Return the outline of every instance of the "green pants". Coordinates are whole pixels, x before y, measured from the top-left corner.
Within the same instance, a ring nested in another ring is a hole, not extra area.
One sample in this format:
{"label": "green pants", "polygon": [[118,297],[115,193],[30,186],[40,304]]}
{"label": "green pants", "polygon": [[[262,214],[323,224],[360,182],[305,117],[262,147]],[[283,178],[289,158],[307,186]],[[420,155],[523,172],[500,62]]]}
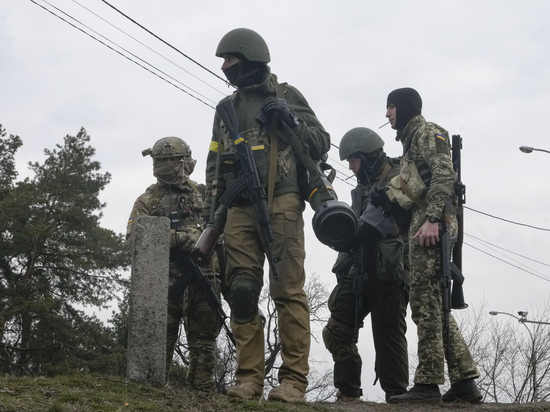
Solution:
{"label": "green pants", "polygon": [[[388,396],[405,392],[408,385],[408,356],[406,334],[406,313],[408,301],[407,286],[402,273],[393,277],[380,278],[378,274],[370,275],[364,287],[361,301],[362,307],[359,313],[359,326],[363,327],[363,321],[367,315],[371,314],[372,331],[376,355],[375,370],[381,386]],[[334,385],[344,396],[357,397],[362,395],[361,378],[362,361],[357,348],[355,337],[356,300],[353,289],[353,278],[348,275],[340,278],[329,299],[329,309],[332,315],[323,331],[323,338],[327,349],[331,352],[334,363]]]}
{"label": "green pants", "polygon": [[[221,323],[213,309],[209,305],[200,288],[195,283],[190,283],[181,296],[177,299],[169,298],[168,303],[167,348],[167,370],[169,369],[179,334],[180,325],[183,320],[189,351],[189,363],[187,381],[189,385],[205,389],[211,388],[213,384],[212,378],[215,362],[216,339],[221,329]],[[220,282],[218,277],[217,260],[214,256],[212,262],[201,269],[212,285],[219,299],[220,293]],[[179,276],[187,276],[184,270],[175,262],[170,262],[170,287],[174,284]]]}
{"label": "green pants", "polygon": [[[285,381],[304,391],[308,385],[307,376],[309,372],[308,358],[310,349],[310,323],[307,297],[303,289],[305,281],[304,261],[305,257],[303,212],[302,203],[298,194],[284,194],[273,199],[271,221],[273,240],[271,246],[273,255],[278,261],[279,279],[275,281],[270,270],[269,291],[277,311],[280,337],[282,344],[281,352],[282,362],[278,374],[278,382]],[[237,277],[251,277],[257,280],[260,288],[263,284],[265,255],[264,242],[253,205],[231,207],[229,210],[224,231],[227,269],[226,276],[229,290]],[[250,323],[237,324],[232,317],[231,325],[237,344],[237,368],[235,375],[238,383],[249,381],[264,385],[264,333],[262,323],[257,316]]]}
{"label": "green pants", "polygon": [[[440,243],[429,247],[419,246],[417,241],[411,238],[426,220],[423,211],[415,211],[409,233],[409,247],[411,274],[410,302],[412,319],[417,326],[418,344],[418,364],[415,375],[414,382],[424,384],[443,384],[445,380],[444,375],[445,356],[443,343],[441,281],[441,258]],[[466,379],[479,377],[475,363],[452,315],[450,315],[450,350],[455,361],[447,363],[450,382],[454,383]],[[450,234],[455,234],[457,230],[456,217],[449,225]]]}

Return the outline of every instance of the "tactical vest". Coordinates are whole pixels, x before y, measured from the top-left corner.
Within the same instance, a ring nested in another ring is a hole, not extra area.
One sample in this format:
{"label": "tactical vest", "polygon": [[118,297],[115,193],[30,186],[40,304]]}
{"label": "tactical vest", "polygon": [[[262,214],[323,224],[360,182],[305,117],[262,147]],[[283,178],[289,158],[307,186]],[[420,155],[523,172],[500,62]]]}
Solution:
{"label": "tactical vest", "polygon": [[[284,177],[291,173],[297,175],[297,167],[291,146],[287,143],[278,138],[278,134],[272,122],[268,122],[265,126],[261,126],[256,121],[253,127],[240,133],[241,137],[245,140],[252,150],[260,179],[264,187],[268,187],[270,171],[270,161],[276,161],[276,166],[274,172],[274,188],[283,181]],[[237,157],[237,153],[235,145],[231,137],[221,121],[220,129],[224,130],[222,137],[222,143],[224,148],[224,152],[222,156],[222,172],[227,188],[239,178],[241,170]],[[281,84],[277,84],[277,97],[283,97],[286,90],[286,83]],[[269,150],[276,141],[276,155]],[[242,198],[247,199],[246,190],[242,194]],[[235,99],[237,95],[235,92],[230,98]],[[297,186],[295,191],[298,192]]]}
{"label": "tactical vest", "polygon": [[196,225],[201,223],[201,214],[203,207],[203,201],[196,182],[189,181],[185,188],[169,191],[157,184],[152,185],[151,191],[150,206],[152,216],[162,216],[170,218],[172,223],[171,225],[173,229],[177,229],[182,226]]}

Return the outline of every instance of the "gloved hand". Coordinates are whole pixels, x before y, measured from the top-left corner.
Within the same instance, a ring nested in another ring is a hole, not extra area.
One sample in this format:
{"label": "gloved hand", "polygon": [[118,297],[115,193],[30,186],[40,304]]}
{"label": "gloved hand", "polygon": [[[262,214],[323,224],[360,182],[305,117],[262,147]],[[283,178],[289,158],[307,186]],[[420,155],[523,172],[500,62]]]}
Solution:
{"label": "gloved hand", "polygon": [[175,232],[175,239],[176,247],[178,247],[182,250],[187,253],[191,253],[195,244],[198,240],[202,232],[202,231],[199,227],[191,226],[183,226]]}
{"label": "gloved hand", "polygon": [[384,212],[384,217],[388,217],[392,214],[393,208],[393,204],[389,199],[386,193],[386,187],[377,187],[372,190],[370,194],[370,202],[373,206],[382,208]]}
{"label": "gloved hand", "polygon": [[283,98],[268,98],[262,107],[261,112],[265,114],[267,118],[271,116],[275,113],[277,113],[280,119],[288,126],[293,129],[299,125],[299,119],[291,112],[285,99]]}

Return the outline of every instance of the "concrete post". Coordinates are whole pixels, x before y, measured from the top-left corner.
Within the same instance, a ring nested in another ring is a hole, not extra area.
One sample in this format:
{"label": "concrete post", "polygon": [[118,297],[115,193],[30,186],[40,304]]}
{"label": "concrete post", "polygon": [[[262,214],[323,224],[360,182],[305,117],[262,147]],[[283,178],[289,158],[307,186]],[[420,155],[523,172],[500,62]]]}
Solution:
{"label": "concrete post", "polygon": [[129,318],[127,360],[127,378],[135,381],[152,383],[156,385],[164,385],[166,381],[166,345],[167,323],[167,307],[169,280],[170,220],[165,217],[155,217],[143,216],[136,219],[134,230],[134,246],[132,250],[132,265],[129,310]]}

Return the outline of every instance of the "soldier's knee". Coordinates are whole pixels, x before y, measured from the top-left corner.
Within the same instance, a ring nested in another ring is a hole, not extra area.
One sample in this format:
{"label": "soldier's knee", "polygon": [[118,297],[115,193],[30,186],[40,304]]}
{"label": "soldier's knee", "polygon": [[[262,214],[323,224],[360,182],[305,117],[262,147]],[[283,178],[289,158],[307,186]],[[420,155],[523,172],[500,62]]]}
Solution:
{"label": "soldier's knee", "polygon": [[235,323],[240,324],[245,324],[251,322],[256,316],[258,312],[258,304],[261,287],[259,283],[254,277],[247,275],[237,275],[234,279],[229,289],[228,298],[231,311],[231,316]]}
{"label": "soldier's knee", "polygon": [[358,353],[354,338],[353,330],[338,322],[331,318],[330,318],[327,325],[323,328],[322,335],[323,341],[327,349],[331,354],[335,362],[340,362],[347,359],[353,358]]}
{"label": "soldier's knee", "polygon": [[335,340],[334,336],[328,328],[329,327],[325,326],[322,331],[322,338],[325,346],[328,351],[332,353],[332,349],[334,348]]}

